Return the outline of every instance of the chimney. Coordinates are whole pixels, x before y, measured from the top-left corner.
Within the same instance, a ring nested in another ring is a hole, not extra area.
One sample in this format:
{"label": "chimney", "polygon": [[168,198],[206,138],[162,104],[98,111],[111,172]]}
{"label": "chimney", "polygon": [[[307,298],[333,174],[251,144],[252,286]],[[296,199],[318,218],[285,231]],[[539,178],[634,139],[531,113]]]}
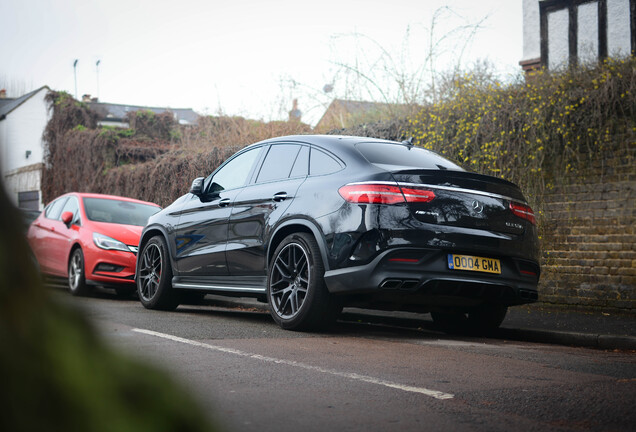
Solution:
{"label": "chimney", "polygon": [[0,99],[6,99],[6,93],[7,95],[6,89],[0,89]]}
{"label": "chimney", "polygon": [[302,113],[298,108],[298,103],[297,99],[293,99],[293,107],[291,111],[289,111],[289,121],[295,121],[300,122],[302,114]]}

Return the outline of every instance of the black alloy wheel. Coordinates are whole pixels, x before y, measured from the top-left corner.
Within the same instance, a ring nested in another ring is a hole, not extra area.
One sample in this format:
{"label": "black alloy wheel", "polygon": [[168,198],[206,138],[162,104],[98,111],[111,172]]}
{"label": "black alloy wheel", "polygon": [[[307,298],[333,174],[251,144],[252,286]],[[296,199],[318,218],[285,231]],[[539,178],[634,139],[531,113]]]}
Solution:
{"label": "black alloy wheel", "polygon": [[315,240],[311,235],[304,233],[295,233],[285,238],[276,249],[269,268],[267,286],[267,296],[271,314],[274,319],[282,328],[292,330],[309,330],[323,327],[333,322],[342,308],[336,298],[329,294],[324,283],[324,267],[318,246]]}
{"label": "black alloy wheel", "polygon": [[74,296],[83,296],[88,295],[90,291],[85,279],[85,269],[83,252],[80,248],[76,248],[71,255],[68,266],[68,286],[70,293]]}
{"label": "black alloy wheel", "polygon": [[142,304],[148,309],[169,310],[173,310],[179,305],[178,296],[171,285],[172,277],[172,269],[168,259],[167,247],[164,239],[160,236],[155,236],[144,245],[137,268],[137,288],[138,296]]}

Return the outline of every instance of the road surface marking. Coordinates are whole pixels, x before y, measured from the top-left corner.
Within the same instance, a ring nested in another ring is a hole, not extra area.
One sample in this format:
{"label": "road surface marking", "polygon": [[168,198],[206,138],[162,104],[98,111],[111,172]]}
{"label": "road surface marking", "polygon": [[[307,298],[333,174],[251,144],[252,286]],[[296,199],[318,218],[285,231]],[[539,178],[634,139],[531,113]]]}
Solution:
{"label": "road surface marking", "polygon": [[251,358],[267,362],[286,365],[336,376],[354,380],[383,386],[408,392],[417,393],[442,400],[455,398],[453,394],[451,394],[425,388],[405,385],[381,379],[355,373],[342,372],[335,370],[309,365],[291,360],[279,359],[251,353],[235,349],[212,345],[150,330],[135,328],[132,331],[173,341],[215,351],[237,355],[243,357]]}

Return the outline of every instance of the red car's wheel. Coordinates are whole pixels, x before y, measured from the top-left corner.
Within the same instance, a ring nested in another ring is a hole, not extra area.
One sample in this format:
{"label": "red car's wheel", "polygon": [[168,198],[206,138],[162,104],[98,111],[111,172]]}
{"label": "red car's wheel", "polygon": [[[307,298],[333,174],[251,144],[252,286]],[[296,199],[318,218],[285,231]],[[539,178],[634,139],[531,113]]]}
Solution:
{"label": "red car's wheel", "polygon": [[70,293],[75,296],[81,296],[89,294],[90,291],[85,279],[85,273],[84,256],[81,249],[77,248],[73,252],[69,261],[68,268],[68,285]]}

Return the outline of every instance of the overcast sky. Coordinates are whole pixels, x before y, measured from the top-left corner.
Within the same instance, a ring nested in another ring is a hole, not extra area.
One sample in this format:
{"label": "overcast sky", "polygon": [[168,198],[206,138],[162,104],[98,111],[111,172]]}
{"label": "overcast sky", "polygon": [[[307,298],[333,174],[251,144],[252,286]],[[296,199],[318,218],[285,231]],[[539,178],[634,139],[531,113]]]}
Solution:
{"label": "overcast sky", "polygon": [[[267,120],[284,119],[293,99],[297,97],[306,122],[315,123],[329,98],[347,96],[351,78],[343,73],[343,64],[366,69],[377,57],[373,49],[381,47],[405,70],[422,64],[426,55],[434,12],[445,6],[452,8],[437,16],[434,32],[437,39],[460,26],[484,21],[461,58],[466,63],[487,58],[505,73],[517,71],[522,52],[522,21],[521,0],[316,0],[226,0],[0,0],[0,85],[8,88],[10,94],[15,87],[29,91],[43,85],[75,95],[75,82],[78,97],[88,93],[104,102],[149,106],[190,107],[203,114],[223,113]],[[464,33],[448,45],[439,48],[440,53],[457,56],[468,36]],[[325,84],[332,84],[334,89],[329,95],[321,92]],[[357,94],[358,98],[371,99],[371,95]],[[77,61],[75,81],[73,62]]]}

